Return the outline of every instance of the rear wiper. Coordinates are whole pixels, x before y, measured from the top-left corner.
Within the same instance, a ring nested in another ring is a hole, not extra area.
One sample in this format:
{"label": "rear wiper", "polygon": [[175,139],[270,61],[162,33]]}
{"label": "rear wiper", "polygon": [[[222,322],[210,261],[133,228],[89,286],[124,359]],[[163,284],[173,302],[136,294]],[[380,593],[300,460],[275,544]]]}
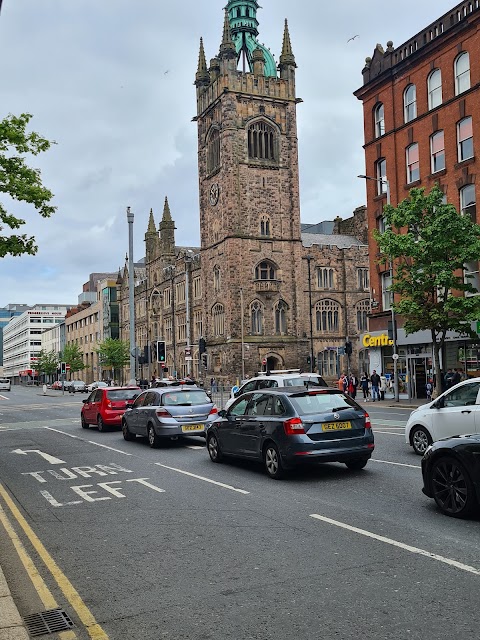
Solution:
{"label": "rear wiper", "polygon": [[337,412],[342,410],[351,409],[352,407],[347,406],[343,406],[341,407],[334,408],[330,411],[335,412]]}
{"label": "rear wiper", "polygon": [[179,403],[175,406],[192,406],[192,405],[191,401],[190,403]]}

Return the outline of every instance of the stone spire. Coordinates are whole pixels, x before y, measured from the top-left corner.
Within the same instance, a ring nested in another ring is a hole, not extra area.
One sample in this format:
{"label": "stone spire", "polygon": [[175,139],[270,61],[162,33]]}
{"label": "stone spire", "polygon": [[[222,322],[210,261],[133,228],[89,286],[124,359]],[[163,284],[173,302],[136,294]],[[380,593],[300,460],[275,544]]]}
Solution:
{"label": "stone spire", "polygon": [[152,260],[156,257],[157,252],[158,240],[158,233],[155,224],[153,213],[153,209],[150,209],[150,212],[148,226],[145,235],[146,253],[147,261]]}
{"label": "stone spire", "polygon": [[210,75],[207,68],[205,53],[204,48],[203,40],[204,39],[200,38],[200,46],[199,55],[198,66],[195,79],[195,84],[197,87],[204,86],[208,86],[210,83]]}
{"label": "stone spire", "polygon": [[164,207],[162,219],[162,222],[172,222],[172,219],[167,196],[165,198]]}
{"label": "stone spire", "polygon": [[234,41],[233,42],[232,36],[229,18],[227,9],[225,9],[224,25],[223,30],[223,34],[222,41],[220,47],[219,57],[222,61],[222,59],[237,59],[237,53]]}
{"label": "stone spire", "polygon": [[166,265],[167,264],[172,264],[175,258],[175,237],[174,233],[175,229],[175,224],[171,216],[169,205],[167,196],[165,197],[165,201],[162,219],[159,226],[160,234],[160,247],[161,255]]}
{"label": "stone spire", "polygon": [[291,65],[296,67],[295,57],[293,53],[291,43],[287,19],[285,19],[285,23],[283,41],[282,52],[280,58],[280,65]]}
{"label": "stone spire", "polygon": [[152,232],[156,234],[156,228],[153,213],[153,209],[151,208],[150,210],[148,226],[147,231],[147,233],[152,233]]}

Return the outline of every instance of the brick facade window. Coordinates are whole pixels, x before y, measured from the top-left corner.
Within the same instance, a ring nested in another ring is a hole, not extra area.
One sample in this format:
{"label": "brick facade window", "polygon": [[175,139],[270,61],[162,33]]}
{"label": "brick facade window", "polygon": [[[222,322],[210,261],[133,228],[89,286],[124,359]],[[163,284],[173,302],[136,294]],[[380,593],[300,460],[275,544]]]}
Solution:
{"label": "brick facade window", "polygon": [[255,280],[276,280],[276,269],[274,264],[269,261],[265,260],[258,264],[255,270]]}
{"label": "brick facade window", "polygon": [[315,307],[316,319],[316,329],[320,332],[336,332],[339,328],[339,323],[340,307],[338,303],[332,300],[324,300],[317,303]]}
{"label": "brick facade window", "polygon": [[441,73],[440,69],[435,69],[429,74],[427,82],[428,90],[428,106],[430,110],[442,104],[442,82]]}
{"label": "brick facade window", "polygon": [[263,305],[257,300],[251,304],[250,312],[251,310],[251,330],[252,334],[257,335],[262,335],[264,331],[263,330],[263,324],[264,312]]}
{"label": "brick facade window", "polygon": [[265,215],[263,215],[260,220],[260,235],[266,237],[270,237],[271,235],[271,222],[269,217]]}
{"label": "brick facade window", "polygon": [[279,300],[275,307],[275,334],[287,334],[287,314],[288,306],[286,302],[282,300]]}
{"label": "brick facade window", "polygon": [[385,134],[384,106],[383,103],[380,103],[375,106],[374,111],[374,122],[375,138],[379,138]]}
{"label": "brick facade window", "polygon": [[458,161],[460,162],[472,158],[474,154],[473,149],[473,140],[472,117],[466,117],[459,122],[457,126]]}
{"label": "brick facade window", "polygon": [[462,93],[470,88],[470,67],[469,56],[468,52],[462,52],[456,59],[454,64],[455,82],[455,94],[458,95]]}
{"label": "brick facade window", "polygon": [[463,187],[460,191],[460,211],[462,215],[471,216],[472,221],[476,222],[476,200],[475,187],[472,183]]}
{"label": "brick facade window", "polygon": [[257,121],[248,128],[248,155],[250,159],[259,160],[267,160],[276,161],[276,133],[274,127],[263,121]]}
{"label": "brick facade window", "polygon": [[444,133],[443,131],[436,131],[430,138],[431,162],[431,172],[434,173],[445,169],[445,156]]}
{"label": "brick facade window", "polygon": [[420,179],[419,162],[419,150],[418,143],[415,143],[406,148],[406,154],[407,178],[407,185]]}
{"label": "brick facade window", "polygon": [[217,303],[212,310],[213,324],[213,328],[214,336],[223,336],[225,332],[225,314],[223,304]]}
{"label": "brick facade window", "polygon": [[207,141],[207,173],[211,173],[220,167],[220,133],[217,128],[213,128],[210,132]]}
{"label": "brick facade window", "polygon": [[323,289],[325,290],[334,289],[334,270],[331,268],[321,267],[317,269],[317,285],[318,289]]}
{"label": "brick facade window", "polygon": [[407,123],[411,121],[416,118],[417,114],[416,97],[416,87],[414,84],[410,84],[405,90],[404,95],[404,122]]}
{"label": "brick facade window", "polygon": [[377,195],[381,195],[386,194],[387,190],[386,173],[386,158],[381,158],[376,161],[375,166],[375,173],[377,189]]}

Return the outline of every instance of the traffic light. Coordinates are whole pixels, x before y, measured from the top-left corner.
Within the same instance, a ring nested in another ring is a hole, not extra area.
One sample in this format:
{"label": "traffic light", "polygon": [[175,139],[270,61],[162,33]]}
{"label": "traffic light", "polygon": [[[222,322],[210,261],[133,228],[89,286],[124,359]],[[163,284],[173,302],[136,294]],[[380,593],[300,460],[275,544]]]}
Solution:
{"label": "traffic light", "polygon": [[345,346],[345,354],[349,356],[352,354],[352,344],[350,341],[346,341]]}
{"label": "traffic light", "polygon": [[199,339],[199,351],[200,355],[201,355],[206,352],[206,342],[204,338],[203,337]]}
{"label": "traffic light", "polygon": [[394,338],[393,321],[389,320],[387,324],[387,328],[388,336],[389,340],[393,340]]}
{"label": "traffic light", "polygon": [[62,375],[66,375],[66,362],[61,362],[60,369],[61,376]]}
{"label": "traffic light", "polygon": [[309,354],[307,357],[307,364],[310,365],[311,363],[311,357]]}
{"label": "traffic light", "polygon": [[166,352],[165,341],[157,341],[157,362],[162,363],[166,362]]}
{"label": "traffic light", "polygon": [[207,368],[207,353],[205,352],[201,354],[202,364],[205,369]]}

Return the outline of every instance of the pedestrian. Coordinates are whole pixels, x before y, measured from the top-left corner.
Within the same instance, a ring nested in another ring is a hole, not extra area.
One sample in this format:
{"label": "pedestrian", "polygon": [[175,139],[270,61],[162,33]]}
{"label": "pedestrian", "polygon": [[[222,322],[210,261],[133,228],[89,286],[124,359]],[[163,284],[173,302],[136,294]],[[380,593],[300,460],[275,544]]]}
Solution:
{"label": "pedestrian", "polygon": [[451,386],[453,386],[461,382],[461,376],[460,371],[456,368],[455,367],[452,378],[452,382]]}
{"label": "pedestrian", "polygon": [[433,385],[431,380],[428,380],[426,384],[426,396],[428,401],[431,401],[432,397]]}
{"label": "pedestrian", "polygon": [[361,389],[362,387],[363,396],[364,400],[368,402],[369,396],[369,379],[367,373],[365,372],[362,376],[360,381]]}
{"label": "pedestrian", "polygon": [[378,401],[380,400],[379,389],[380,381],[380,377],[374,369],[370,378],[372,393],[372,400],[374,403],[376,399]]}
{"label": "pedestrian", "polygon": [[358,384],[358,380],[356,376],[352,373],[349,378],[348,391],[349,395],[354,399],[355,399],[357,391]]}
{"label": "pedestrian", "polygon": [[380,399],[383,400],[385,399],[385,393],[387,389],[387,380],[386,376],[382,373],[381,372],[380,379],[380,383],[379,387],[380,395]]}
{"label": "pedestrian", "polygon": [[449,389],[452,385],[452,382],[454,374],[451,368],[448,368],[447,372],[445,375],[444,381],[445,383],[445,389]]}
{"label": "pedestrian", "polygon": [[345,380],[346,376],[345,373],[342,373],[337,383],[337,385],[340,391],[345,391]]}

